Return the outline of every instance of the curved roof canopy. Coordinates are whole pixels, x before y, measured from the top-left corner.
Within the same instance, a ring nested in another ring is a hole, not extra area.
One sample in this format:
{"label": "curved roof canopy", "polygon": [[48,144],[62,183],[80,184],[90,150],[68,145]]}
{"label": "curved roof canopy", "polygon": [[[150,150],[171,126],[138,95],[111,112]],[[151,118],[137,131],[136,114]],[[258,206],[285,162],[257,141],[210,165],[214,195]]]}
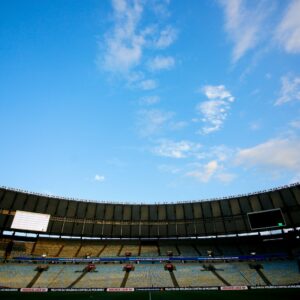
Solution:
{"label": "curved roof canopy", "polygon": [[46,234],[86,237],[113,238],[169,238],[203,236],[234,234],[251,232],[247,214],[253,212],[281,208],[287,227],[295,228],[300,226],[300,183],[294,185],[247,195],[226,198],[219,200],[201,201],[167,204],[118,204],[81,201],[37,194],[6,188],[0,188],[0,231],[11,230],[12,221],[17,210],[47,214],[51,215]]}

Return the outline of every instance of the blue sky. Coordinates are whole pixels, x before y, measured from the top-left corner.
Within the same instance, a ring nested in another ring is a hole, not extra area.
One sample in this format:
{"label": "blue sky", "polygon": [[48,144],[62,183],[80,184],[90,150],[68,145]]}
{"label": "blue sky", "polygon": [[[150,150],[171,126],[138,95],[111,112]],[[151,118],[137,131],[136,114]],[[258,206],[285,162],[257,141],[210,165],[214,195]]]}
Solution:
{"label": "blue sky", "polygon": [[1,138],[0,157],[0,185],[43,193],[94,200],[142,202],[146,203],[205,199],[251,192],[297,182],[300,178],[300,1],[191,0],[187,1],[150,0],[122,1],[0,1],[0,134]]}

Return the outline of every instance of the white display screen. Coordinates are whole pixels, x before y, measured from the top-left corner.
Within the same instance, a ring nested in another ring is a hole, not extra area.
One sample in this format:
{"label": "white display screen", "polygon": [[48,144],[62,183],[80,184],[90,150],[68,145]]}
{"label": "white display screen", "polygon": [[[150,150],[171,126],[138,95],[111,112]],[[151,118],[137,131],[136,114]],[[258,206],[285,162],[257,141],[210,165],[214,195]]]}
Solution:
{"label": "white display screen", "polygon": [[13,229],[17,229],[31,231],[37,231],[46,232],[47,230],[50,217],[50,215],[48,214],[33,213],[31,212],[19,211],[17,210],[14,217],[11,227]]}

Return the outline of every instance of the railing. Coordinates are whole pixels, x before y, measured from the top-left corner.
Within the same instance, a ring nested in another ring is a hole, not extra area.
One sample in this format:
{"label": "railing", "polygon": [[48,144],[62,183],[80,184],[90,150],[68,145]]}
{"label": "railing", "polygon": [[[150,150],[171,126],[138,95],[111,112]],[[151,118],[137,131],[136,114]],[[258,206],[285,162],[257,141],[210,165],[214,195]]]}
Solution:
{"label": "railing", "polygon": [[97,200],[88,200],[76,198],[59,196],[39,193],[35,192],[31,192],[29,191],[16,188],[12,188],[4,186],[0,186],[0,188],[4,189],[8,191],[18,192],[36,196],[52,198],[63,200],[76,201],[92,203],[112,204],[135,205],[156,205],[169,204],[167,205],[176,204],[180,204],[189,203],[213,201],[225,200],[232,199],[240,197],[246,197],[260,194],[275,191],[281,190],[287,188],[289,188],[300,185],[300,182],[296,182],[291,184],[264,190],[243,194],[239,194],[221,197],[217,197],[208,199],[194,200],[188,200],[172,202],[155,202],[150,204],[143,202],[138,203],[121,201]]}

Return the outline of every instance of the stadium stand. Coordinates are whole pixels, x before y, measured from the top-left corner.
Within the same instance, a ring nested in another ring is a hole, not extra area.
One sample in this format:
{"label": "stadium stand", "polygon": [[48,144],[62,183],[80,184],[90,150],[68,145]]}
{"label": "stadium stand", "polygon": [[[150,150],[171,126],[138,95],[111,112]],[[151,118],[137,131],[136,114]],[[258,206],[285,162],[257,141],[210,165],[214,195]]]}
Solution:
{"label": "stadium stand", "polygon": [[159,255],[158,249],[158,245],[156,244],[147,244],[145,245],[141,245],[140,256],[147,257],[155,257]]}
{"label": "stadium stand", "polygon": [[137,264],[134,271],[130,272],[130,275],[128,279],[126,287],[173,287],[173,285],[169,272],[164,270],[163,264],[156,263],[154,264],[145,264],[139,263],[141,264]]}
{"label": "stadium stand", "polygon": [[[262,192],[217,200],[168,204],[142,205],[87,202],[35,194],[6,188],[0,188],[0,288],[128,288],[222,287],[239,286],[294,285],[300,283],[299,261],[300,253],[300,184]],[[44,214],[49,215],[49,223],[44,232],[11,227],[17,211]],[[279,226],[251,230],[248,213],[266,212],[279,209],[285,222],[278,221]]]}
{"label": "stadium stand", "polygon": [[299,266],[296,261],[292,260],[293,261],[282,261],[264,262],[262,263],[263,267],[263,271],[265,275],[269,278],[272,285],[278,285],[293,284],[300,283],[300,279]]}
{"label": "stadium stand", "polygon": [[170,245],[159,245],[160,253],[160,255],[167,256],[168,256],[168,253],[172,253],[172,255],[177,256],[179,255],[178,248],[177,249],[176,245],[168,244]]}
{"label": "stadium stand", "polygon": [[138,256],[139,252],[139,245],[127,245],[125,244],[122,249],[120,253],[120,256],[126,256],[126,253],[131,254],[131,256]]}
{"label": "stadium stand", "polygon": [[36,243],[34,250],[32,254],[36,256],[40,256],[45,255],[52,257],[55,257],[59,255],[64,245],[63,243],[56,240],[44,239],[39,239]]}
{"label": "stadium stand", "polygon": [[[0,271],[0,287],[20,288],[26,287],[33,281],[32,287],[67,288],[75,282],[74,288],[120,287],[124,277],[123,265],[119,263],[96,264],[96,270],[91,272],[84,273],[86,264],[51,264],[47,266],[47,270],[41,272],[38,277],[37,265],[24,263],[20,264],[7,264],[1,264]],[[262,286],[266,284],[259,274],[245,262],[232,262],[230,263],[218,263],[207,265],[202,265],[198,263],[179,263],[175,264],[174,275],[178,283],[179,287],[223,286],[227,285],[238,286],[250,285],[253,286]],[[126,283],[126,287],[174,287],[170,273],[164,269],[164,264],[160,263],[140,263],[135,265],[134,270],[130,272]],[[263,262],[263,271],[265,275],[270,281],[272,285],[283,285],[299,284],[300,280],[299,268],[296,260],[290,261],[281,261]],[[79,281],[76,280],[81,277]]]}
{"label": "stadium stand", "polygon": [[58,256],[61,257],[76,257],[76,255],[80,249],[80,242],[70,241],[65,241],[63,245],[59,251]]}
{"label": "stadium stand", "polygon": [[102,257],[107,257],[118,256],[118,254],[121,248],[121,245],[120,244],[116,245],[111,245],[107,244],[103,250],[100,255]]}
{"label": "stadium stand", "polygon": [[1,264],[0,271],[0,286],[4,287],[17,288],[26,287],[34,277],[36,273],[35,269],[36,265],[18,264]]}
{"label": "stadium stand", "polygon": [[194,264],[188,263],[190,264],[177,264],[176,267],[176,272],[175,270],[177,280],[180,287],[213,286],[220,286],[224,284],[210,271],[205,271],[201,266],[200,264]]}
{"label": "stadium stand", "polygon": [[99,256],[102,252],[104,249],[105,245],[101,244],[99,244],[91,242],[90,244],[86,244],[86,243],[82,245],[78,253],[77,252],[77,257],[88,257],[86,256],[93,257],[99,257]]}

